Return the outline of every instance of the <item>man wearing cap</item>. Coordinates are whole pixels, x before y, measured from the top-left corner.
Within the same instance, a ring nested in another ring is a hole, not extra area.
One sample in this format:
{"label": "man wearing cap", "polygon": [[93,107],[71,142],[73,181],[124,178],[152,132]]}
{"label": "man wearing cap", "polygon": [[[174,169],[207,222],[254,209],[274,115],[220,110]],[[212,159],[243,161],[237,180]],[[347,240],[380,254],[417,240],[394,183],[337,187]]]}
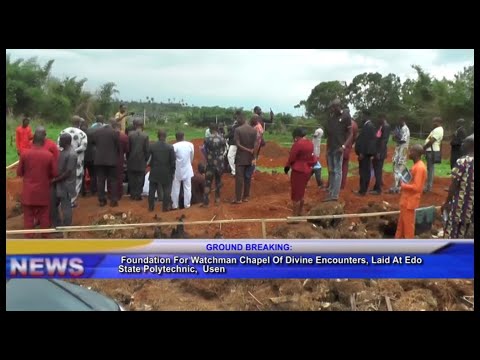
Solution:
{"label": "man wearing cap", "polygon": [[464,119],[458,119],[456,123],[456,129],[453,135],[450,144],[451,148],[450,166],[452,170],[456,165],[458,159],[463,155],[461,150],[462,144],[466,137],[466,133],[464,125],[465,122]]}
{"label": "man wearing cap", "polygon": [[328,196],[322,201],[338,201],[342,177],[342,170],[343,154],[348,144],[351,140],[352,134],[352,128],[350,115],[342,113],[341,103],[339,99],[335,99],[330,104],[330,116],[327,122],[326,132],[327,138],[327,156],[329,172],[329,179]]}

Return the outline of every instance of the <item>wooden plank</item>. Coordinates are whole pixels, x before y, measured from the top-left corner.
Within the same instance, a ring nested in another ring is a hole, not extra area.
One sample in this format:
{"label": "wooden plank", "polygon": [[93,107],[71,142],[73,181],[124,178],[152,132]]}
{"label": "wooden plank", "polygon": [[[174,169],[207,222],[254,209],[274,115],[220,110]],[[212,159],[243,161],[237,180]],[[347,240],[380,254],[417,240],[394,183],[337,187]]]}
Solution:
{"label": "wooden plank", "polygon": [[256,223],[260,222],[265,225],[265,234],[266,232],[266,223],[273,223],[314,220],[327,219],[354,218],[393,215],[399,214],[399,211],[392,211],[388,212],[384,212],[353,214],[329,215],[279,218],[261,219],[237,219],[211,220],[182,222],[178,221],[147,223],[125,224],[99,225],[69,226],[46,229],[12,230],[7,230],[6,235],[31,234],[46,233],[65,232],[94,231],[127,230],[143,227],[153,227],[172,226],[183,225],[187,226],[192,225],[230,224],[235,223]]}
{"label": "wooden plank", "polygon": [[385,296],[385,300],[388,312],[389,311],[393,311],[393,309],[390,298],[387,296]]}
{"label": "wooden plank", "polygon": [[6,170],[8,170],[16,166],[17,164],[18,166],[19,160],[17,160],[17,161],[11,164],[6,167]]}
{"label": "wooden plank", "polygon": [[354,293],[352,294],[351,294],[350,298],[351,310],[353,311],[357,311],[356,302],[356,294]]}

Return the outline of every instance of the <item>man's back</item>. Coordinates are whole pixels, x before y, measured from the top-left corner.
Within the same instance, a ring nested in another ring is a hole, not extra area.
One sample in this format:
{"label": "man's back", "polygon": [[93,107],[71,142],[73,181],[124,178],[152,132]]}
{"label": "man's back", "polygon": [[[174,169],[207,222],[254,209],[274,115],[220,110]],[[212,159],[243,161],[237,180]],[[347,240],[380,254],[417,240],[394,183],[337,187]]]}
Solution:
{"label": "man's back", "polygon": [[96,151],[95,145],[93,142],[93,134],[94,134],[96,130],[100,129],[99,125],[95,127],[92,126],[86,130],[87,140],[87,148],[85,152],[84,162],[93,162],[95,157],[95,149]]}
{"label": "man's back", "polygon": [[196,174],[192,177],[191,182],[192,196],[191,200],[191,204],[197,204],[202,202],[203,200],[204,191],[205,187],[205,177],[200,174]]}
{"label": "man's back", "polygon": [[170,183],[175,172],[175,164],[176,160],[175,153],[173,146],[163,141],[158,141],[150,146],[150,153],[151,157],[150,164],[151,169],[150,176],[150,181],[158,182],[162,184]]}
{"label": "man's back", "polygon": [[26,150],[21,154],[19,164],[17,170],[17,175],[23,177],[22,204],[34,206],[48,206],[50,201],[50,196],[49,192],[51,180],[58,175],[57,168],[53,155],[49,152],[40,147],[34,146],[30,149]]}
{"label": "man's back", "polygon": [[[254,149],[256,145],[257,139],[257,132],[254,128],[247,124],[244,124],[236,129],[234,134],[235,144],[239,141],[240,145],[248,149]],[[253,158],[253,154],[240,148],[237,149],[235,164],[242,166],[247,166],[252,164]]]}
{"label": "man's back", "polygon": [[355,144],[355,153],[370,156],[375,154],[376,150],[376,145],[375,128],[373,124],[370,120],[367,120],[363,126],[359,134]]}
{"label": "man's back", "polygon": [[122,157],[129,152],[129,138],[126,134],[119,132],[119,142],[120,156]]}
{"label": "man's back", "polygon": [[97,130],[93,135],[96,148],[94,160],[94,164],[100,166],[115,166],[117,165],[119,149],[119,133],[114,130],[111,126],[106,126]]}
{"label": "man's back", "polygon": [[59,150],[57,145],[54,141],[47,138],[46,138],[44,142],[43,149],[46,150],[52,154],[55,162],[57,162],[60,154],[60,150]]}
{"label": "man's back", "polygon": [[380,154],[381,158],[383,159],[387,156],[388,144],[389,136],[390,138],[391,128],[387,121],[382,125],[381,132],[381,136],[378,140],[377,145],[377,153]]}
{"label": "man's back", "polygon": [[128,155],[127,168],[132,171],[144,171],[146,168],[146,163],[148,159],[149,151],[149,143],[148,136],[144,132],[139,130],[134,131],[129,133],[129,151]]}
{"label": "man's back", "polygon": [[207,155],[207,166],[212,167],[216,167],[223,170],[223,156],[225,149],[226,142],[224,138],[218,134],[210,136],[205,142],[205,148]]}
{"label": "man's back", "polygon": [[70,176],[66,179],[60,182],[56,183],[57,194],[66,193],[67,191],[70,195],[72,197],[76,195],[75,189],[76,179],[76,171],[75,171],[77,164],[77,156],[74,150],[71,147],[67,150],[63,150],[60,154],[58,161],[58,169],[59,175],[70,169]]}
{"label": "man's back", "polygon": [[181,180],[185,179],[189,177],[193,177],[193,170],[192,165],[194,154],[194,148],[193,144],[187,141],[179,141],[173,145],[176,157],[176,175],[177,179]]}

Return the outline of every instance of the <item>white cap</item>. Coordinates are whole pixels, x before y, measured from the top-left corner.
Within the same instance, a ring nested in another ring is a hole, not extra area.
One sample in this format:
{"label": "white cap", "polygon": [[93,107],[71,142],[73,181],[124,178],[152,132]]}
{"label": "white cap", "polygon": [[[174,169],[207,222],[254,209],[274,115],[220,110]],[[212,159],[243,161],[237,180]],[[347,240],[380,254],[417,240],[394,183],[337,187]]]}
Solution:
{"label": "white cap", "polygon": [[322,128],[318,128],[317,131],[316,129],[313,136],[316,137],[322,137],[324,132]]}

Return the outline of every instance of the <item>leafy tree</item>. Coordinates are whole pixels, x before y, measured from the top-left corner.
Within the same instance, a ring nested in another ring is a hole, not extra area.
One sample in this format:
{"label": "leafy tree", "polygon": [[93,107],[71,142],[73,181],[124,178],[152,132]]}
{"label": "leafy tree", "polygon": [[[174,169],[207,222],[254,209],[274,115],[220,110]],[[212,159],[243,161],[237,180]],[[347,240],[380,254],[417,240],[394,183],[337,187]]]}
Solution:
{"label": "leafy tree", "polygon": [[312,89],[311,93],[307,99],[302,101],[296,105],[297,107],[304,106],[306,111],[306,115],[310,117],[325,118],[328,111],[328,106],[331,101],[337,98],[346,106],[348,105],[348,91],[346,83],[338,81],[331,81],[327,82],[322,82]]}
{"label": "leafy tree", "polygon": [[97,93],[98,109],[98,113],[102,115],[108,119],[114,111],[113,108],[113,100],[114,102],[113,95],[120,93],[116,88],[115,90],[116,84],[113,82],[109,82],[100,86],[100,88]]}
{"label": "leafy tree", "polygon": [[373,116],[381,112],[392,114],[397,114],[402,108],[400,100],[401,86],[400,78],[394,74],[390,74],[384,76],[378,73],[364,73],[356,76],[348,87],[349,97],[351,103],[358,111],[369,110]]}

